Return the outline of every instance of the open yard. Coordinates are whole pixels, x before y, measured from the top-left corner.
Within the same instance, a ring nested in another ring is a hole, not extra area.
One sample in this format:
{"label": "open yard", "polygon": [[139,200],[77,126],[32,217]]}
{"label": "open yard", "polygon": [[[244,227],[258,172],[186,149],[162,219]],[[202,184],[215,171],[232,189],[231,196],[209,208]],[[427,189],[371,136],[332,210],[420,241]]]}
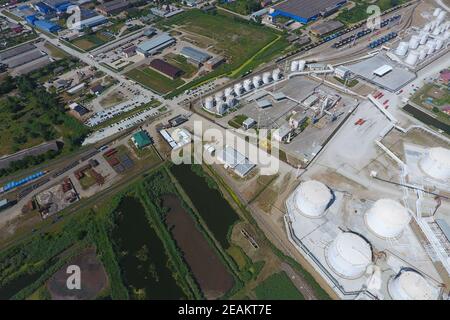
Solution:
{"label": "open yard", "polygon": [[113,36],[109,36],[101,31],[97,31],[97,32],[91,34],[87,34],[75,39],[71,41],[72,44],[81,49],[87,51],[91,50],[100,46],[108,42],[109,41],[113,40]]}
{"label": "open yard", "polygon": [[259,300],[303,300],[304,298],[294,285],[285,272],[276,273],[270,276],[256,287],[255,292],[256,295]]}
{"label": "open yard", "polygon": [[126,76],[142,84],[142,85],[159,93],[165,94],[184,84],[184,81],[180,79],[173,80],[149,68],[149,67],[144,66],[133,69],[125,74]]}

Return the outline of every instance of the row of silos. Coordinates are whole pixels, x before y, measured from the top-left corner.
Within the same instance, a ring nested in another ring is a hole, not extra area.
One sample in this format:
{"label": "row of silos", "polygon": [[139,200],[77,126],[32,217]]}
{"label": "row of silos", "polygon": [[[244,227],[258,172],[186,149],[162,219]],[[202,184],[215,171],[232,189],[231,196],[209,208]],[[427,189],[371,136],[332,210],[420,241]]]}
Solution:
{"label": "row of silos", "polygon": [[300,72],[304,71],[306,65],[306,61],[304,60],[295,60],[291,62],[290,69],[291,72]]}

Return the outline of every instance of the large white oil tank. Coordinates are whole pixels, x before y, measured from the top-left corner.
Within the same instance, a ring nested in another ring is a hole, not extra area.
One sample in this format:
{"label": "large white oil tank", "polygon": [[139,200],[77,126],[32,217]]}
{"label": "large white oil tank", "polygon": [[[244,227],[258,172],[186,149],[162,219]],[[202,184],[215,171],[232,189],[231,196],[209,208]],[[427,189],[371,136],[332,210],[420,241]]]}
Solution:
{"label": "large white oil tank", "polygon": [[216,93],[215,96],[215,100],[217,104],[218,104],[223,101],[224,95],[222,94],[224,93],[220,91]]}
{"label": "large white oil tank", "polygon": [[388,284],[388,292],[392,299],[397,300],[437,300],[439,297],[439,288],[433,285],[421,274],[415,270],[411,268],[402,268],[398,273],[398,274],[391,278]]}
{"label": "large white oil tank", "polygon": [[245,79],[247,80],[244,80],[243,86],[245,90],[246,92],[247,90],[247,92],[252,90],[252,81],[249,79]]}
{"label": "large white oil tank", "polygon": [[441,50],[443,46],[444,42],[443,38],[439,37],[440,38],[436,38],[436,48],[435,46],[436,51]]}
{"label": "large white oil tank", "polygon": [[420,37],[420,45],[424,45],[427,41],[429,36],[429,33],[427,32],[421,32]]}
{"label": "large white oil tank", "polygon": [[419,165],[422,170],[429,176],[436,179],[442,180],[446,180],[450,179],[450,150],[445,148],[439,147],[434,148],[430,148],[424,157],[420,160]]}
{"label": "large white oil tank", "polygon": [[433,36],[438,36],[441,32],[442,29],[441,28],[438,24],[434,29],[432,33]]}
{"label": "large white oil tank", "polygon": [[399,236],[410,222],[411,217],[406,208],[396,201],[391,199],[380,199],[374,203],[371,207],[365,214],[365,220],[366,224],[371,231],[381,238],[394,238]]}
{"label": "large white oil tank", "polygon": [[433,13],[433,16],[436,17],[442,12],[442,9],[438,7],[438,8],[435,9]]}
{"label": "large white oil tank", "polygon": [[333,271],[341,277],[349,279],[355,279],[360,277],[365,273],[367,268],[372,262],[372,249],[370,244],[362,237],[352,232],[341,232],[330,244],[327,248],[326,253],[326,259],[328,264]]}
{"label": "large white oil tank", "polygon": [[234,91],[232,87],[229,87],[225,89],[224,94],[225,92],[225,97],[228,97],[232,95]]}
{"label": "large white oil tank", "polygon": [[434,40],[429,40],[426,45],[427,47],[427,51],[428,49],[427,54],[429,55],[433,54],[435,51],[436,45],[436,41]]}
{"label": "large white oil tank", "polygon": [[259,88],[261,84],[261,77],[257,75],[258,76],[254,76],[253,79],[253,85],[255,88]]}
{"label": "large white oil tank", "polygon": [[443,38],[445,41],[449,40],[450,36],[450,31],[446,31],[443,36]]}
{"label": "large white oil tank", "polygon": [[269,72],[265,72],[262,77],[262,80],[264,84],[269,84],[271,80],[271,73]]}
{"label": "large white oil tank", "polygon": [[406,64],[413,66],[417,63],[419,55],[420,54],[416,51],[410,51],[410,52],[406,58],[405,61]]}
{"label": "large white oil tank", "polygon": [[278,69],[273,70],[272,75],[273,80],[275,81],[279,81],[281,78],[281,70],[277,68]]}
{"label": "large white oil tank", "polygon": [[428,24],[425,24],[422,30],[425,32],[430,32],[432,26],[431,23],[426,23]]}
{"label": "large white oil tank", "polygon": [[420,38],[418,37],[419,36],[413,35],[410,40],[409,43],[409,48],[412,49],[417,49],[419,45],[420,41]]}
{"label": "large white oil tank", "polygon": [[241,83],[238,83],[234,85],[234,91],[237,96],[240,96],[242,93],[243,88]]}
{"label": "large white oil tank", "polygon": [[205,98],[205,108],[209,110],[210,108],[211,110],[214,106],[214,101],[212,97],[210,96],[209,96]]}
{"label": "large white oil tank", "polygon": [[445,11],[441,11],[438,16],[436,20],[439,22],[440,22],[444,21],[446,17],[446,13]]}
{"label": "large white oil tank", "polygon": [[220,103],[216,104],[216,112],[221,115],[223,115],[226,111],[227,108],[227,104],[225,102],[221,101]]}
{"label": "large white oil tank", "polygon": [[232,96],[231,95],[226,98],[226,103],[230,108],[235,106],[236,104],[236,99]]}
{"label": "large white oil tank", "polygon": [[299,71],[298,70],[298,61],[294,60],[296,61],[292,61],[290,67],[290,71],[293,72]]}
{"label": "large white oil tank", "polygon": [[400,42],[395,52],[396,55],[399,56],[405,56],[408,50],[409,46],[408,42]]}
{"label": "large white oil tank", "polygon": [[306,65],[306,61],[304,60],[299,60],[298,63],[299,63],[298,66],[298,71],[302,72],[303,71],[304,71]]}
{"label": "large white oil tank", "polygon": [[299,187],[296,189],[294,198],[296,209],[302,214],[309,217],[319,217],[324,214],[325,211],[330,204],[333,199],[333,195],[331,191],[327,186],[320,182],[315,180],[310,180],[301,183]]}
{"label": "large white oil tank", "polygon": [[424,60],[426,58],[427,54],[427,50],[424,46],[424,48],[421,48],[419,51],[419,60]]}

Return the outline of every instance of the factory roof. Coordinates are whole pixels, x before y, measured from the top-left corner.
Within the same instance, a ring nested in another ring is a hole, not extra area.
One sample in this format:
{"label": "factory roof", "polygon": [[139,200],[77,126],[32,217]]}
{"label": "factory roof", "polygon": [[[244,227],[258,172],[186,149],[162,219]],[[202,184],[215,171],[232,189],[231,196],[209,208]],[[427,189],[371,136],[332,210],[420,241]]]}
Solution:
{"label": "factory roof", "polygon": [[202,63],[206,61],[212,57],[210,55],[206,53],[191,47],[183,47],[180,53],[184,56],[193,60],[197,62]]}
{"label": "factory roof", "polygon": [[16,56],[25,52],[30,51],[36,48],[33,44],[29,43],[22,45],[9,50],[4,51],[0,53],[0,61],[3,61]]}
{"label": "factory roof", "polygon": [[182,70],[160,59],[153,59],[149,64],[149,66],[158,71],[172,78],[176,78],[177,77],[182,73]]}
{"label": "factory roof", "polygon": [[10,59],[5,63],[11,68],[14,68],[28,63],[32,61],[36,60],[46,55],[41,52],[42,51],[36,50],[32,50],[32,51],[21,54]]}
{"label": "factory roof", "polygon": [[272,106],[272,104],[269,100],[265,99],[261,100],[259,100],[257,101],[257,105],[261,108],[266,108]]}
{"label": "factory roof", "polygon": [[316,16],[323,12],[327,10],[347,1],[343,0],[288,0],[275,6],[274,5],[274,9],[292,14],[301,17],[308,18]]}
{"label": "factory roof", "polygon": [[166,33],[164,33],[150,40],[144,42],[138,45],[138,49],[142,52],[151,52],[156,50],[170,42],[174,42],[175,41],[173,37]]}
{"label": "factory roof", "polygon": [[146,131],[142,130],[138,132],[137,132],[132,136],[133,140],[137,147],[138,148],[142,148],[151,144],[152,142],[149,135]]}
{"label": "factory roof", "polygon": [[311,27],[311,31],[321,36],[325,35],[340,28],[344,26],[342,22],[334,20],[329,20],[313,26]]}

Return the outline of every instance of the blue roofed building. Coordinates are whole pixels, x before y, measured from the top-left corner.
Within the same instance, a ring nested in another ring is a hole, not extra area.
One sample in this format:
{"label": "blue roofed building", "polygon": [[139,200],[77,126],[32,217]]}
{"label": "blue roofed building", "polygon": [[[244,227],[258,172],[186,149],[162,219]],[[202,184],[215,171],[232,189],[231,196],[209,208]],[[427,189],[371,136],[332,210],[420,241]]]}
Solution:
{"label": "blue roofed building", "polygon": [[35,9],[41,13],[47,15],[52,13],[56,11],[46,4],[42,2],[38,2],[34,4]]}
{"label": "blue roofed building", "polygon": [[61,28],[60,26],[54,23],[47,20],[35,20],[34,22],[34,26],[44,31],[52,33],[55,32],[59,31]]}
{"label": "blue roofed building", "polygon": [[168,34],[164,33],[150,40],[142,42],[142,43],[137,46],[136,52],[141,55],[146,56],[144,57],[150,56],[171,45],[175,43],[175,39]]}
{"label": "blue roofed building", "polygon": [[321,16],[327,16],[335,12],[347,2],[347,0],[287,0],[270,8],[269,12],[269,16],[274,20],[279,16],[285,17],[294,20],[303,24],[306,24],[311,21],[317,20]]}
{"label": "blue roofed building", "polygon": [[35,21],[36,21],[39,19],[35,16],[37,15],[28,15],[30,16],[26,16],[25,19],[27,23],[33,26],[34,26]]}
{"label": "blue roofed building", "polygon": [[68,7],[72,5],[72,4],[70,1],[66,0],[43,0],[42,2],[44,3],[53,10],[59,13],[64,13],[66,12]]}

